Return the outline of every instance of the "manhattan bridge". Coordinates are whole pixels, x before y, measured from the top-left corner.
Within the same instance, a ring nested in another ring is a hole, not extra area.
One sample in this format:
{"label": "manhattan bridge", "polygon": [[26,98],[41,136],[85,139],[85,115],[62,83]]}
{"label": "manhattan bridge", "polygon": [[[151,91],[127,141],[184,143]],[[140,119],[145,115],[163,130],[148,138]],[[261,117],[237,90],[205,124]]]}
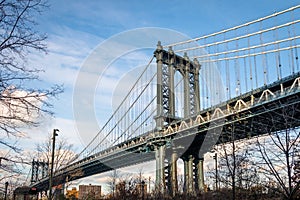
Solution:
{"label": "manhattan bridge", "polygon": [[[298,50],[300,45],[300,18],[300,5],[293,7],[250,22],[211,34],[171,44],[164,44],[164,41],[158,41],[154,54],[128,93],[109,119],[90,142],[67,167],[54,172],[53,184],[58,185],[69,181],[152,160],[156,160],[156,185],[163,192],[168,192],[172,195],[178,191],[177,168],[177,160],[182,158],[184,165],[184,187],[187,192],[199,191],[203,190],[204,182],[203,155],[209,151],[213,146],[230,140],[233,133],[235,140],[245,139],[271,132],[281,131],[286,128],[283,122],[285,117],[291,118],[290,127],[297,128],[300,124],[300,74]],[[49,177],[47,173],[43,173],[43,177],[38,179],[36,175],[38,168],[32,171],[33,175],[31,186],[43,192],[49,188]],[[76,173],[79,169],[83,173]]]}

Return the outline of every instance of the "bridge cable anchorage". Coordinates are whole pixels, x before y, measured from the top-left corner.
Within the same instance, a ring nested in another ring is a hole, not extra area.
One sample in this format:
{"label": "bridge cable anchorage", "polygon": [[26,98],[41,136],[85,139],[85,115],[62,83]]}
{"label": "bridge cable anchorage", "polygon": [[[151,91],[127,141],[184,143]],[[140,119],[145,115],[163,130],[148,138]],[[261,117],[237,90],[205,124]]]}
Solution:
{"label": "bridge cable anchorage", "polygon": [[248,22],[241,25],[236,26],[228,29],[223,30],[218,32],[203,36],[188,40],[180,42],[169,44],[162,47],[167,48],[171,46],[173,46],[172,47],[180,45],[187,43],[196,42],[203,39],[211,37],[217,35],[225,33],[231,31],[251,25],[261,21],[266,20],[271,18],[276,17],[283,14],[297,9],[300,8],[300,5],[299,5],[292,7],[282,11],[273,13],[273,14]]}

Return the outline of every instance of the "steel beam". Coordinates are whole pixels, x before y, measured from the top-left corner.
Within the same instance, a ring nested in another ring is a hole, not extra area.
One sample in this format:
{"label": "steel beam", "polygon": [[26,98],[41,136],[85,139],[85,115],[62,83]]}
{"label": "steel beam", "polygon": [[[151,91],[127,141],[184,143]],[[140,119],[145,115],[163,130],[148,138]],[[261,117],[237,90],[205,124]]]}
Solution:
{"label": "steel beam", "polygon": [[188,173],[189,175],[188,169],[189,171],[188,164],[188,159],[184,158],[183,157],[184,167],[184,185],[183,187],[184,193],[188,193]]}
{"label": "steel beam", "polygon": [[193,194],[195,190],[194,185],[194,180],[193,165],[193,161],[194,159],[192,155],[189,155],[188,164],[188,192],[189,194]]}
{"label": "steel beam", "polygon": [[157,50],[156,48],[155,54],[157,65],[157,115],[155,118],[156,122],[156,126],[157,130],[162,130],[164,124],[163,113],[163,74],[162,70],[163,66],[163,60],[162,47],[160,41],[159,41],[157,45]]}
{"label": "steel beam", "polygon": [[184,58],[186,62],[183,62],[186,64],[183,67],[183,73],[184,91],[184,117],[186,117],[190,116],[191,113],[189,112],[191,111],[190,108],[190,79],[189,75],[190,67],[189,59],[185,52]]}
{"label": "steel beam", "polygon": [[170,118],[175,118],[175,95],[174,78],[175,74],[174,57],[174,53],[171,47],[170,47],[168,52],[169,54],[168,58],[169,60],[169,94],[169,112]]}
{"label": "steel beam", "polygon": [[195,181],[197,186],[196,190],[201,191],[199,192],[203,192],[204,190],[204,176],[203,163],[204,159],[202,158],[195,160],[195,167],[196,175],[196,179]]}
{"label": "steel beam", "polygon": [[184,163],[184,178],[185,176],[184,185],[184,192],[190,195],[193,195],[195,190],[194,185],[194,180],[193,165],[193,161],[194,159],[192,155],[187,156],[189,157],[183,159]]}
{"label": "steel beam", "polygon": [[157,145],[155,150],[156,168],[156,190],[161,193],[165,193],[165,187],[166,189],[165,180],[165,163],[164,165],[165,158],[165,154],[166,146],[164,145]]}
{"label": "steel beam", "polygon": [[196,113],[199,113],[200,111],[200,95],[199,78],[199,72],[201,68],[201,66],[198,60],[196,58],[193,60],[194,66],[194,93],[195,91],[194,98],[195,107],[194,110],[195,108],[194,112]]}
{"label": "steel beam", "polygon": [[170,192],[173,197],[178,193],[178,189],[177,174],[177,164],[178,156],[176,151],[173,151],[171,157],[171,163],[170,161],[171,169],[170,181],[171,183],[171,189],[170,187],[171,191]]}

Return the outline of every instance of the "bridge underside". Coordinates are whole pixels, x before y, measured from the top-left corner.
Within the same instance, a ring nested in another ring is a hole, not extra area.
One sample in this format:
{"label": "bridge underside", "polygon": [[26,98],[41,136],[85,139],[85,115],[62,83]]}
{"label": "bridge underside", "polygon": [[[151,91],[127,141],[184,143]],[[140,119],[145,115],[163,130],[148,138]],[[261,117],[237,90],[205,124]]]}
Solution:
{"label": "bridge underside", "polygon": [[[199,152],[202,146],[211,147],[211,144],[204,144],[203,142],[211,141],[214,144],[226,143],[234,140],[249,139],[249,138],[265,134],[270,134],[278,131],[287,130],[298,127],[300,126],[300,99],[299,86],[288,91],[283,93],[279,96],[270,98],[269,100],[265,100],[248,108],[244,108],[237,112],[210,121],[177,133],[173,135],[172,140],[175,144],[190,144],[190,145],[184,147],[183,154],[198,156],[205,153],[211,149],[204,149],[204,152]],[[262,96],[264,91],[267,89],[271,91],[279,91],[284,87],[290,87],[295,81],[295,80],[300,74],[298,73],[283,80],[283,82],[276,82],[268,87],[266,86],[237,98],[233,99],[228,102],[216,106],[214,107],[224,111],[229,107],[234,107],[238,101],[249,102],[251,101],[251,96],[258,98]],[[200,112],[204,115],[207,113],[212,113],[212,110],[207,110]]]}
{"label": "bridge underside", "polygon": [[[169,160],[169,167],[172,167],[173,172],[176,166],[172,165],[177,158],[181,157],[184,161],[187,170],[186,179],[193,179],[193,162],[200,163],[197,168],[197,173],[200,178],[194,186],[185,185],[191,190],[197,185],[203,188],[203,178],[201,164],[202,155],[210,150],[211,146],[215,144],[228,142],[233,139],[236,140],[243,139],[296,127],[300,127],[300,91],[299,86],[292,88],[291,87],[300,74],[294,74],[294,75],[275,83],[256,90],[206,110],[201,111],[198,115],[190,118],[175,122],[164,129],[164,131],[153,131],[111,148],[88,157],[73,164],[57,172],[54,178],[54,185],[61,184],[73,180],[109,171],[110,170],[124,167],[156,159],[160,160],[161,169],[157,169],[162,179],[159,183],[164,185],[173,183],[173,190],[176,190],[174,174],[169,174],[167,178],[173,177],[174,180],[165,181],[165,170],[167,167],[164,162],[165,159]],[[39,191],[47,190],[49,180],[45,178],[40,181],[33,184]],[[191,121],[195,121],[201,115],[211,119],[182,128],[180,128],[182,124],[190,124]],[[240,107],[237,111],[225,113],[227,109],[236,107],[239,102],[246,102],[245,105]],[[268,98],[264,93],[267,89],[274,92],[274,96]],[[253,98],[258,99],[258,102],[248,107],[246,106]],[[216,109],[221,114],[214,119],[213,115],[217,114]],[[161,149],[161,153],[157,154],[161,146],[164,146],[165,150]],[[176,131],[166,131],[170,129],[176,129]],[[174,156],[174,149],[176,149],[176,155]],[[289,89],[283,90],[282,88],[291,88]],[[209,145],[206,141],[210,141]]]}
{"label": "bridge underside", "polygon": [[[154,159],[154,152],[143,153],[142,154],[138,148],[133,148],[129,151],[124,151],[116,155],[107,156],[107,157],[99,159],[93,159],[96,157],[92,156],[81,164],[80,166],[80,162],[77,162],[78,166],[71,169],[58,175],[54,176],[53,185],[58,185],[68,182],[66,181],[71,181],[90,176],[103,173],[111,170],[133,165],[149,161]],[[38,191],[46,191],[49,187],[49,181],[45,181],[41,180],[41,181],[34,183],[33,186],[37,188]]]}
{"label": "bridge underside", "polygon": [[188,132],[175,135],[173,139],[174,141],[178,140],[179,142],[182,135],[180,134],[187,134],[196,133],[196,135],[192,135],[189,137],[194,137],[193,142],[185,152],[188,156],[196,152],[201,154],[200,149],[203,145],[204,139],[208,141],[216,141],[216,144],[225,143],[235,140],[248,139],[255,136],[266,134],[270,134],[279,131],[286,130],[300,126],[300,96],[298,92],[297,94],[280,99],[275,102],[271,102],[243,111],[238,114],[219,119],[212,122],[200,125],[188,131]]}

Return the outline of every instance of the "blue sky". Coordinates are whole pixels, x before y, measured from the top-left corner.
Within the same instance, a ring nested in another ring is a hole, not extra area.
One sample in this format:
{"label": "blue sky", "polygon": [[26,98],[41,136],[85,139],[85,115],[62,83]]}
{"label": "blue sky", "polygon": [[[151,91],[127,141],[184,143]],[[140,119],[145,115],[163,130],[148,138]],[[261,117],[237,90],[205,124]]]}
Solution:
{"label": "blue sky", "polygon": [[[193,38],[211,33],[250,21],[296,5],[300,2],[299,1],[265,0],[243,1],[215,0],[205,1],[199,0],[179,1],[175,0],[170,2],[165,0],[143,1],[136,0],[124,1],[119,0],[101,1],[92,0],[87,2],[83,1],[64,0],[64,1],[53,0],[49,2],[50,6],[38,19],[40,32],[45,32],[48,36],[48,47],[49,53],[46,55],[37,55],[32,59],[33,63],[44,68],[46,73],[40,75],[48,84],[59,83],[64,84],[65,88],[65,93],[61,95],[59,99],[54,102],[54,109],[57,117],[61,117],[65,119],[72,120],[72,92],[77,73],[82,64],[90,53],[94,49],[102,42],[115,35],[132,29],[148,27],[154,27],[171,29],[186,35],[188,37]],[[156,44],[152,44],[154,49]]]}
{"label": "blue sky", "polygon": [[[78,73],[86,59],[93,51],[102,42],[117,34],[137,28],[154,27],[173,30],[182,33],[188,37],[193,38],[211,33],[235,26],[288,8],[297,5],[300,1],[292,0],[253,0],[249,1],[241,0],[210,0],[206,1],[200,0],[193,0],[183,1],[175,0],[171,1],[163,0],[153,0],[149,1],[133,0],[124,1],[120,0],[91,0],[87,1],[71,0],[52,0],[49,2],[50,6],[38,19],[38,29],[48,35],[47,43],[49,52],[45,55],[35,54],[30,57],[30,62],[34,65],[40,66],[46,71],[40,75],[44,81],[42,85],[46,87],[55,84],[64,84],[65,92],[60,95],[58,99],[53,100],[53,110],[56,114],[54,119],[46,121],[42,128],[31,130],[24,144],[24,148],[31,148],[33,137],[35,143],[46,137],[49,132],[54,128],[60,129],[61,137],[68,138],[70,142],[76,145],[77,150],[82,149],[81,140],[83,136],[77,133],[76,126],[74,119],[74,112],[72,104],[74,87]],[[107,102],[111,102],[111,97],[108,93],[107,95],[97,96],[97,109],[107,109]],[[143,64],[148,63],[147,59],[141,55],[138,63]],[[86,132],[95,133],[99,131],[88,125],[86,126],[91,128]],[[128,69],[125,67],[115,73],[123,73],[130,69],[129,65]],[[110,116],[104,116],[100,120],[100,124],[105,123],[105,118]],[[153,43],[153,51],[155,48],[156,43]],[[111,91],[111,86],[106,89]],[[133,58],[128,58],[128,62]]]}
{"label": "blue sky", "polygon": [[55,32],[56,28],[63,26],[79,31],[92,34],[102,38],[106,38],[123,31],[130,29],[144,27],[160,27],[173,29],[184,33],[192,37],[203,35],[246,22],[290,7],[299,3],[299,1],[289,0],[291,1],[269,0],[262,1],[258,0],[248,1],[238,0],[234,1],[226,0],[213,0],[209,1],[197,0],[182,1],[178,0],[171,1],[161,0],[146,1],[132,0],[128,1],[114,0],[110,1],[100,0],[101,1],[93,0],[87,2],[67,0],[63,1],[50,1],[50,10],[41,17],[42,21],[41,26],[45,31]]}

